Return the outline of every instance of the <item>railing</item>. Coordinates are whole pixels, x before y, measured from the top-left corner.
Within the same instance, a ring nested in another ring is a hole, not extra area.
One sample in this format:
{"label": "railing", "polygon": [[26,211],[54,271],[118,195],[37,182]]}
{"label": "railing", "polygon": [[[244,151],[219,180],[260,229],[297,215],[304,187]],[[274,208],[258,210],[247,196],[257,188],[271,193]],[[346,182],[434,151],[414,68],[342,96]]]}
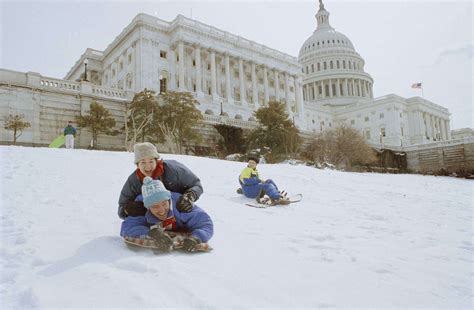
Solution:
{"label": "railing", "polygon": [[206,123],[213,124],[223,124],[238,127],[244,128],[251,129],[255,128],[257,125],[257,123],[253,121],[248,121],[236,119],[233,119],[226,116],[220,116],[204,114],[203,118]]}
{"label": "railing", "polygon": [[127,98],[126,93],[125,91],[114,89],[106,88],[97,86],[93,86],[92,89],[92,93],[98,95],[124,99]]}
{"label": "railing", "polygon": [[79,92],[81,91],[81,87],[80,83],[72,82],[70,82],[63,80],[51,78],[41,78],[40,81],[40,85],[44,88],[51,88],[59,90],[65,90],[70,91]]}

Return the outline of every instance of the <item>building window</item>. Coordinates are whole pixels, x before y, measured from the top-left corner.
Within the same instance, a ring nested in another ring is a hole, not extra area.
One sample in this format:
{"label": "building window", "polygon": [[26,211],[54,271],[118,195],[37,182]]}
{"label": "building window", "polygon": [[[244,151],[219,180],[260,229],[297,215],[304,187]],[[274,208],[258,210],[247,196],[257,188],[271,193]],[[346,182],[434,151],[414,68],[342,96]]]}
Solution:
{"label": "building window", "polygon": [[225,74],[225,67],[222,67],[221,69],[221,73],[224,74]]}
{"label": "building window", "polygon": [[207,70],[210,71],[211,69],[211,64],[208,64],[207,66]]}
{"label": "building window", "polygon": [[370,130],[366,130],[365,133],[365,138],[368,140],[370,140]]}
{"label": "building window", "polygon": [[112,72],[112,77],[115,77],[116,73],[115,69],[113,69]]}
{"label": "building window", "polygon": [[123,62],[120,62],[119,66],[121,71],[122,69],[123,71]]}
{"label": "building window", "polygon": [[324,70],[327,70],[327,65],[326,60],[323,64]]}
{"label": "building window", "polygon": [[193,91],[196,92],[196,84],[193,84]]}
{"label": "building window", "polygon": [[350,124],[351,122],[351,125],[353,125],[355,124],[355,120],[351,120]]}
{"label": "building window", "polygon": [[339,69],[340,68],[340,64],[338,59],[336,62],[336,68]]}
{"label": "building window", "polygon": [[320,71],[321,69],[320,63],[317,63],[317,71]]}
{"label": "building window", "polygon": [[401,136],[404,136],[404,129],[405,128],[401,127]]}
{"label": "building window", "polygon": [[385,128],[382,127],[380,130],[381,136],[384,137],[386,136],[386,132]]}
{"label": "building window", "polygon": [[343,65],[343,69],[346,69],[346,63],[344,59],[342,63]]}
{"label": "building window", "polygon": [[314,64],[311,64],[311,70],[313,74],[314,72]]}
{"label": "building window", "polygon": [[352,69],[350,60],[348,63],[348,68],[351,69]]}
{"label": "building window", "polygon": [[176,61],[179,62],[180,58],[179,60],[179,55],[176,55]]}
{"label": "building window", "polygon": [[306,74],[310,73],[309,72],[309,68],[310,67],[306,66]]}
{"label": "building window", "polygon": [[330,61],[330,69],[331,69],[335,68],[333,66],[333,61]]}
{"label": "building window", "polygon": [[384,113],[380,113],[379,118],[382,119],[384,118]]}
{"label": "building window", "polygon": [[364,119],[365,122],[368,122],[369,121],[369,117],[367,115]]}
{"label": "building window", "polygon": [[128,56],[128,64],[131,64],[132,60],[132,56],[130,53]]}
{"label": "building window", "polygon": [[193,58],[192,65],[194,68],[196,65],[196,63],[194,59]]}

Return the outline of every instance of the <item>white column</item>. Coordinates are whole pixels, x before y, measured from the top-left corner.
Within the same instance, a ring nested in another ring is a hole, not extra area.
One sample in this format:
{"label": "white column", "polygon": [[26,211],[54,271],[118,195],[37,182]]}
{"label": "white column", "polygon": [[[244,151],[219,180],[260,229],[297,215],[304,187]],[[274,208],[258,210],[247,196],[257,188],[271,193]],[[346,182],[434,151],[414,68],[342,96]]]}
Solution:
{"label": "white column", "polygon": [[229,104],[233,103],[233,98],[231,94],[231,80],[230,65],[230,61],[229,54],[226,53],[225,56],[225,62],[226,80],[226,89],[227,101]]}
{"label": "white column", "polygon": [[447,140],[446,128],[446,124],[444,119],[440,119],[440,125],[441,137],[443,141]]}
{"label": "white column", "polygon": [[451,137],[450,121],[451,120],[447,120],[444,122],[446,122],[447,138],[449,140],[453,139]]}
{"label": "white column", "polygon": [[344,96],[349,96],[348,81],[346,77],[344,80]]}
{"label": "white column", "polygon": [[274,81],[275,99],[276,101],[280,101],[279,83],[279,76],[277,71],[275,68],[274,73]]}
{"label": "white column", "polygon": [[297,109],[299,120],[301,127],[301,128],[305,128],[305,117],[304,102],[302,96],[302,79],[299,77],[294,76],[295,85],[296,109]]}
{"label": "white column", "polygon": [[330,78],[328,81],[329,95],[329,97],[332,98],[333,96],[332,81]]}
{"label": "white column", "polygon": [[326,98],[327,94],[326,93],[325,85],[324,84],[324,80],[322,80],[321,82],[320,80],[322,92],[322,97],[323,99]]}
{"label": "white column", "polygon": [[201,69],[202,71],[201,64],[201,51],[200,46],[196,46],[195,50],[195,54],[196,74],[196,92],[198,96],[201,96],[202,94],[202,74]]}
{"label": "white column", "polygon": [[263,73],[264,91],[264,103],[267,104],[268,104],[269,100],[269,93],[268,84],[267,69],[265,65],[264,65],[263,69]]}
{"label": "white column", "polygon": [[184,73],[185,75],[184,60],[184,44],[181,40],[178,44],[178,48],[179,66],[179,77],[178,82],[179,80],[179,85],[178,90],[180,91],[184,91],[185,89],[185,78]]}
{"label": "white column", "polygon": [[239,58],[239,76],[240,94],[240,100],[242,104],[246,103],[246,95],[245,78],[245,74],[243,64],[243,59],[241,58]]}
{"label": "white column", "polygon": [[258,97],[257,77],[256,72],[256,66],[255,62],[252,62],[251,66],[252,74],[252,92],[253,102],[255,106],[255,110],[259,108]]}
{"label": "white column", "polygon": [[340,90],[340,80],[338,79],[336,79],[336,95],[337,97],[341,97]]}
{"label": "white column", "polygon": [[[288,72],[285,72],[285,76],[284,74],[285,80],[285,96],[286,102],[290,102],[290,92],[289,87],[290,89],[289,82],[289,77]],[[295,98],[296,96],[296,87],[295,90]],[[295,85],[297,84],[295,80]],[[300,99],[303,100],[303,98]],[[295,78],[296,80],[296,77]],[[300,86],[301,88],[301,85]]]}
{"label": "white column", "polygon": [[358,90],[358,94],[361,98],[362,96],[362,91],[361,82],[359,78],[357,81],[358,86],[357,84]]}
{"label": "white column", "polygon": [[217,81],[216,80],[216,66],[215,51],[213,50],[211,50],[211,92],[213,99],[214,100],[218,100],[218,98],[216,86]]}

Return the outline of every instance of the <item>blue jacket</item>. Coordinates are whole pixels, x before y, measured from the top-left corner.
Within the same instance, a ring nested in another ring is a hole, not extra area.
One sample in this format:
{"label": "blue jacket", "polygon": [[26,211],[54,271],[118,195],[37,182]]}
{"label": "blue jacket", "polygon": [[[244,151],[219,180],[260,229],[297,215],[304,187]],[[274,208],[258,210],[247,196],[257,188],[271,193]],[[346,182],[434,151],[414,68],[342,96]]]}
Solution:
{"label": "blue jacket", "polygon": [[259,176],[258,170],[255,168],[245,167],[242,171],[239,177],[239,182],[242,188],[243,192],[246,197],[253,198],[257,197],[262,187],[258,185],[262,183],[262,181]]}
{"label": "blue jacket", "polygon": [[151,226],[157,224],[161,223],[165,230],[180,231],[184,231],[191,232],[192,236],[197,237],[202,242],[207,242],[213,235],[213,222],[207,213],[196,205],[194,205],[190,213],[181,213],[176,207],[176,202],[181,195],[180,193],[171,192],[171,200],[170,209],[166,220],[162,221],[153,215],[149,209],[144,216],[133,217],[129,216],[122,222],[120,235],[123,237],[130,237],[139,238],[147,235]]}

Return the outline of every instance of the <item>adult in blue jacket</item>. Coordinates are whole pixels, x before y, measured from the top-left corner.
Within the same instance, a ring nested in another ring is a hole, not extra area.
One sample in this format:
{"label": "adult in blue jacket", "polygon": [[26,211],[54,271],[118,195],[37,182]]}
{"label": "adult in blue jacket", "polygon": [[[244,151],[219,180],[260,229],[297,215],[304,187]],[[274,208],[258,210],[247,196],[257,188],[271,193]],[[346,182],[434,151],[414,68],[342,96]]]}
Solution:
{"label": "adult in blue jacket", "polygon": [[239,182],[241,186],[242,192],[246,197],[251,198],[256,198],[259,203],[265,202],[266,194],[270,200],[269,204],[289,204],[289,199],[279,191],[277,186],[274,181],[270,179],[264,180],[260,179],[260,177],[257,168],[256,168],[259,161],[258,157],[254,156],[248,156],[248,163],[247,167],[243,169],[239,177]]}
{"label": "adult in blue jacket", "polygon": [[158,180],[154,180],[150,177],[145,177],[142,190],[143,203],[148,212],[143,216],[129,216],[122,222],[121,233],[121,237],[144,238],[148,236],[154,239],[159,249],[166,251],[170,249],[173,243],[171,239],[164,231],[168,230],[173,231],[183,231],[190,232],[191,236],[185,239],[183,245],[183,250],[189,252],[194,252],[196,245],[200,243],[204,243],[210,240],[213,234],[213,223],[209,215],[203,210],[195,205],[190,212],[181,212],[176,207],[176,201],[180,198],[181,194],[168,191],[164,186],[162,182]]}

